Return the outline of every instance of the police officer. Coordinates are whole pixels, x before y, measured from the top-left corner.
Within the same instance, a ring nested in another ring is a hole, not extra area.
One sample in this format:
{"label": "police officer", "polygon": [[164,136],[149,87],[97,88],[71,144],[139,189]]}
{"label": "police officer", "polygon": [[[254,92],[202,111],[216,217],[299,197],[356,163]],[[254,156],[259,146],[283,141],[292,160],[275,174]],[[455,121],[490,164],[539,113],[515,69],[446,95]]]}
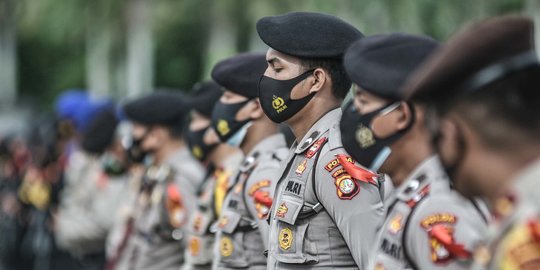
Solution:
{"label": "police officer", "polygon": [[192,109],[190,122],[186,136],[187,142],[193,156],[201,162],[207,163],[207,170],[205,179],[197,191],[197,200],[196,207],[191,214],[187,228],[187,247],[185,252],[186,262],[183,269],[211,269],[212,265],[215,234],[211,232],[210,227],[217,219],[223,204],[224,195],[232,185],[232,178],[244,156],[238,148],[220,142],[215,132],[211,127],[211,116],[214,105],[222,95],[221,86],[211,80],[195,85],[192,96],[188,100]]}
{"label": "police officer", "polygon": [[132,231],[129,235],[127,243],[122,253],[117,255],[115,269],[179,269],[184,261],[183,253],[186,226],[190,212],[195,208],[195,198],[196,190],[203,178],[203,170],[200,164],[192,158],[182,136],[184,124],[188,109],[186,104],[179,94],[166,91],[158,91],[128,103],[124,107],[124,112],[128,119],[133,122],[133,136],[140,141],[141,149],[151,155],[152,161],[147,168],[141,184],[130,226]]}
{"label": "police officer", "polygon": [[[467,200],[450,187],[450,183],[431,144],[430,134],[426,126],[424,108],[414,103],[405,101],[401,88],[407,78],[418,65],[433,51],[438,47],[438,43],[429,37],[396,33],[369,37],[356,41],[347,51],[344,57],[344,67],[355,85],[354,101],[347,105],[341,121],[341,133],[344,146],[356,161],[370,170],[388,174],[396,189],[387,201],[387,211],[384,223],[380,229],[374,259],[370,269],[469,269],[471,262],[471,251],[480,242],[487,227],[487,209],[482,206],[483,212],[479,211],[479,202]],[[351,166],[350,171],[362,170]]]}
{"label": "police officer", "polygon": [[516,16],[507,16],[492,19],[469,28],[453,37],[419,69],[406,88],[413,100],[418,100],[434,107],[433,118],[433,129],[443,163],[449,172],[457,189],[468,197],[485,195],[493,209],[496,219],[491,229],[487,247],[480,247],[474,253],[476,269],[540,269],[539,207],[540,147],[540,109],[538,105],[540,100],[540,67],[534,47],[533,24],[532,19]]}
{"label": "police officer", "polygon": [[279,131],[279,127],[268,118],[262,110],[258,97],[257,85],[259,80],[266,68],[265,54],[259,53],[244,53],[223,60],[216,65],[212,71],[212,78],[221,85],[225,91],[214,109],[213,116],[213,125],[222,141],[239,146],[245,156],[241,166],[236,174],[234,187],[228,192],[219,220],[213,227],[217,232],[215,255],[215,269],[266,269],[267,259],[264,254],[267,246],[268,230],[268,224],[266,220],[271,205],[278,176],[277,174],[281,160],[285,158],[287,151],[285,138]]}
{"label": "police officer", "polygon": [[[341,113],[340,105],[351,85],[342,65],[341,59],[347,47],[362,35],[356,28],[336,17],[318,13],[296,12],[283,15],[262,18],[257,23],[257,30],[261,39],[270,47],[266,55],[268,67],[259,84],[259,95],[263,111],[276,123],[286,122],[296,136],[296,141],[282,167],[270,218],[269,251],[269,269],[326,268],[366,268],[369,259],[368,254],[375,239],[375,231],[382,219],[384,212],[379,182],[356,179],[345,172],[337,155],[346,153],[342,146],[339,124]],[[350,157],[346,157],[347,162],[353,162]]]}

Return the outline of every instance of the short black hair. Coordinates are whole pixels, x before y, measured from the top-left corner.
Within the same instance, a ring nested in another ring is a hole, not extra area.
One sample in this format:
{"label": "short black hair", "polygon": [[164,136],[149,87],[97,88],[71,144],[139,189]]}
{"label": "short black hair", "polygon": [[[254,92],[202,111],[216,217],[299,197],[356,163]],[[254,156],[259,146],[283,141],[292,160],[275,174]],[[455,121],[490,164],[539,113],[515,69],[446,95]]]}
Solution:
{"label": "short black hair", "polygon": [[301,58],[301,65],[305,67],[308,70],[317,68],[321,68],[328,72],[332,81],[332,92],[335,97],[339,99],[343,100],[349,91],[351,87],[352,83],[347,74],[344,67],[341,59],[325,58]]}
{"label": "short black hair", "polygon": [[516,72],[483,87],[458,102],[449,110],[454,110],[466,120],[482,138],[484,143],[493,148],[498,149],[506,149],[514,147],[518,143],[540,143],[540,67],[534,67]]}

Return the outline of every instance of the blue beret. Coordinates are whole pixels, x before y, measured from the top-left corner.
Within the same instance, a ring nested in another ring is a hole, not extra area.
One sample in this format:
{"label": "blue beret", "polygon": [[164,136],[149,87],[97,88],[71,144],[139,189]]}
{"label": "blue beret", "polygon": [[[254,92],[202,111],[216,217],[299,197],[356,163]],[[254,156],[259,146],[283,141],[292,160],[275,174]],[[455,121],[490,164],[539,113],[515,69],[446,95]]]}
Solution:
{"label": "blue beret", "polygon": [[78,131],[82,133],[86,132],[89,125],[93,120],[96,116],[98,114],[102,111],[109,108],[113,107],[113,103],[108,99],[90,99],[79,107],[74,117],[75,125]]}
{"label": "blue beret", "polygon": [[353,82],[359,86],[364,90],[387,99],[396,100],[400,100],[405,99],[402,88],[406,80],[417,67],[438,47],[439,43],[430,37],[413,35],[400,33],[394,33],[390,34],[372,36],[360,39],[353,43],[347,51],[344,57],[344,65],[347,73]]}
{"label": "blue beret", "polygon": [[264,17],[257,22],[256,27],[259,35],[263,42],[273,49],[289,55],[301,58],[341,58],[348,46],[363,35],[360,31],[348,23],[334,16],[319,13],[305,12],[291,12],[283,15]]}
{"label": "blue beret", "polygon": [[213,81],[205,81],[194,85],[190,95],[186,102],[189,104],[191,108],[204,116],[210,118],[213,110],[214,104],[218,101],[222,94],[221,86]]}
{"label": "blue beret", "polygon": [[60,119],[73,119],[79,109],[83,106],[85,102],[87,102],[89,98],[87,92],[83,90],[77,89],[72,89],[64,92],[58,97],[55,103],[55,110],[57,114]]}
{"label": "blue beret", "polygon": [[150,94],[132,101],[124,105],[123,109],[125,116],[130,120],[145,125],[159,125],[171,127],[183,125],[189,109],[181,93],[176,91],[157,91]]}
{"label": "blue beret", "polygon": [[[498,71],[510,68],[505,62],[510,58],[534,50],[534,24],[531,19],[523,16],[510,15],[490,19],[469,28],[452,37],[423,64],[409,80],[404,90],[409,98],[420,100],[430,100],[445,103],[452,101],[456,97],[461,95],[465,92],[464,83],[473,81],[474,77],[487,68],[494,65],[498,65]],[[504,75],[503,71],[500,75]]]}
{"label": "blue beret", "polygon": [[251,98],[258,97],[258,84],[267,67],[266,56],[262,53],[243,53],[226,59],[219,62],[215,65],[211,73],[212,78],[225,89],[246,97]]}
{"label": "blue beret", "polygon": [[98,154],[102,154],[112,143],[114,139],[117,125],[118,125],[118,120],[115,115],[115,109],[112,105],[99,112],[95,116],[89,123],[88,126],[83,134],[81,145],[84,150],[91,153]]}

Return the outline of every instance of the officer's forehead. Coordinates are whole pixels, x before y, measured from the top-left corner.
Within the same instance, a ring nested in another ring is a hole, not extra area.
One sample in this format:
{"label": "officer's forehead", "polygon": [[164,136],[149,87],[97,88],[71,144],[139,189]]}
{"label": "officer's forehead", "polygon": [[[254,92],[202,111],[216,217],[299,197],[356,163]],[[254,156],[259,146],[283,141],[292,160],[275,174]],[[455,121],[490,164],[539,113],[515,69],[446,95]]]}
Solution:
{"label": "officer's forehead", "polygon": [[298,58],[278,51],[271,48],[270,47],[267,51],[266,56],[266,61],[270,64],[276,64],[274,63],[283,64],[289,64],[300,65],[302,61]]}

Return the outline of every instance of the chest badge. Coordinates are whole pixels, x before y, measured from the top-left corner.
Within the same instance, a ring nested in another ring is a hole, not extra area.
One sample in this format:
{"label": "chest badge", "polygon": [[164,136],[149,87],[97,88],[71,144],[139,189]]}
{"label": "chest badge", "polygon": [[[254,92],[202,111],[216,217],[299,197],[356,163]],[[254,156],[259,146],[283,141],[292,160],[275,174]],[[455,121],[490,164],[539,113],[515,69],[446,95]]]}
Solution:
{"label": "chest badge", "polygon": [[190,241],[189,248],[190,248],[190,252],[192,256],[198,256],[200,252],[200,242],[198,237],[192,237]]}
{"label": "chest badge", "polygon": [[290,248],[292,245],[293,241],[293,237],[292,230],[289,228],[284,228],[280,231],[279,236],[279,244],[281,249],[285,251],[290,249]]}
{"label": "chest badge", "polygon": [[220,241],[220,253],[223,257],[227,257],[231,256],[234,250],[234,247],[232,241],[229,237],[223,237]]}
{"label": "chest badge", "polygon": [[389,232],[395,235],[396,234],[401,230],[403,226],[402,222],[403,218],[402,214],[398,213],[391,219],[389,223],[388,230]]}
{"label": "chest badge", "polygon": [[278,208],[276,212],[276,216],[280,218],[284,218],[287,212],[288,212],[288,208],[285,203],[282,203]]}
{"label": "chest badge", "polygon": [[297,167],[295,173],[299,176],[301,176],[305,170],[306,169],[307,159],[304,159]]}

